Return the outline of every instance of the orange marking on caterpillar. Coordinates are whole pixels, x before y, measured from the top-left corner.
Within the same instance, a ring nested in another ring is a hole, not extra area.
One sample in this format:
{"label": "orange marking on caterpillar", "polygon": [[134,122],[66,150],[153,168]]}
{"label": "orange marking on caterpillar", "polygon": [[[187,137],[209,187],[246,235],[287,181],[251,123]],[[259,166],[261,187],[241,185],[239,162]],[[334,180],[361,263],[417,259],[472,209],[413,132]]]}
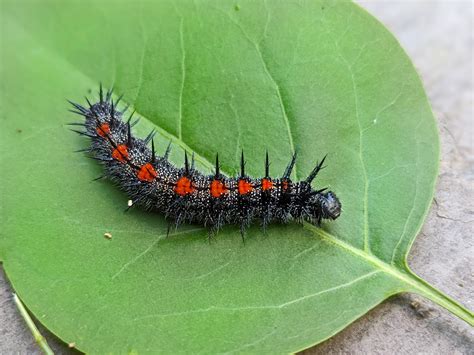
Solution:
{"label": "orange marking on caterpillar", "polygon": [[196,190],[195,187],[190,179],[184,176],[177,181],[174,190],[178,195],[183,196],[193,193]]}
{"label": "orange marking on caterpillar", "polygon": [[262,190],[264,191],[268,190],[273,189],[274,185],[274,184],[271,180],[264,178],[261,182],[262,186]]}
{"label": "orange marking on caterpillar", "polygon": [[212,197],[218,198],[222,196],[224,194],[228,192],[228,190],[224,183],[218,180],[213,180],[211,183],[210,188],[210,192]]}
{"label": "orange marking on caterpillar", "polygon": [[151,163],[147,163],[140,167],[140,169],[137,174],[138,179],[142,181],[153,182],[153,180],[157,177],[157,173]]}
{"label": "orange marking on caterpillar", "polygon": [[254,188],[252,184],[245,180],[241,179],[238,182],[238,191],[240,195],[244,195],[250,193],[253,189]]}
{"label": "orange marking on caterpillar", "polygon": [[128,153],[128,149],[126,145],[118,145],[116,149],[113,150],[112,155],[113,158],[123,163],[125,163],[127,159],[128,161],[129,156]]}
{"label": "orange marking on caterpillar", "polygon": [[102,123],[96,130],[97,134],[102,137],[104,137],[108,134],[110,133],[110,128],[109,123]]}
{"label": "orange marking on caterpillar", "polygon": [[289,185],[287,181],[283,181],[282,183],[282,187],[283,191],[286,191],[288,189]]}

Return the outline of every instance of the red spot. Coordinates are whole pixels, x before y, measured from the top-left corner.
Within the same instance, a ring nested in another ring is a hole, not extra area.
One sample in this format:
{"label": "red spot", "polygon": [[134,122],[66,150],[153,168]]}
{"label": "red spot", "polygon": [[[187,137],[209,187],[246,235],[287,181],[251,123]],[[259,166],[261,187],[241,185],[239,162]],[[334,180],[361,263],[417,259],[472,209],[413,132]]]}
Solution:
{"label": "red spot", "polygon": [[113,158],[123,163],[129,158],[127,146],[125,145],[118,145],[116,149],[113,150],[112,155]]}
{"label": "red spot", "polygon": [[141,167],[137,174],[138,179],[142,181],[153,182],[153,181],[157,176],[157,174],[154,168],[151,163],[147,163],[142,166]]}
{"label": "red spot", "polygon": [[238,191],[240,195],[244,195],[247,194],[253,190],[253,185],[247,181],[243,179],[240,179],[238,182]]}
{"label": "red spot", "polygon": [[185,195],[193,193],[196,189],[191,180],[184,176],[177,181],[174,190],[178,195],[185,196]]}
{"label": "red spot", "polygon": [[97,134],[102,137],[105,137],[109,132],[110,134],[110,127],[108,123],[102,123],[96,130]]}
{"label": "red spot", "polygon": [[262,190],[264,191],[272,189],[274,187],[274,183],[271,180],[263,178],[261,184],[262,182]]}
{"label": "red spot", "polygon": [[286,191],[288,189],[289,185],[287,181],[282,181],[282,187],[283,191]]}
{"label": "red spot", "polygon": [[213,180],[211,183],[210,188],[210,192],[213,197],[218,198],[222,196],[224,194],[228,192],[228,190],[226,186],[221,181],[217,180]]}

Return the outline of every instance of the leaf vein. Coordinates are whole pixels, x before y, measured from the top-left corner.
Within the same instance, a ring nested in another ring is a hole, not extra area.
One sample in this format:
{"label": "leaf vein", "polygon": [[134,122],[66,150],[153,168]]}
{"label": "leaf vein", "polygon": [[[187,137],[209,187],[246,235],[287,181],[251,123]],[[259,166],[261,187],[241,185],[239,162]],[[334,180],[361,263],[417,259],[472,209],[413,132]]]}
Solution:
{"label": "leaf vein", "polygon": [[[391,262],[392,266],[394,264],[395,258],[401,244],[405,237],[407,228],[412,216],[416,206],[416,201],[418,194],[419,189],[418,188],[418,173],[416,176],[415,189],[415,193],[413,199],[413,203],[409,213],[406,219],[402,232],[394,249],[392,253]],[[417,141],[416,148],[416,161],[415,165],[418,165],[419,155],[419,150],[418,143]],[[420,120],[415,128],[415,132],[417,133],[422,121]]]}
{"label": "leaf vein", "polygon": [[179,96],[179,104],[178,125],[178,139],[182,140],[182,132],[183,110],[183,94],[185,85],[186,77],[186,54],[184,42],[184,19],[185,18],[181,17],[179,32],[180,36],[180,45],[182,54],[181,67],[181,77],[182,77]]}
{"label": "leaf vein", "polygon": [[[157,236],[155,240],[142,252],[137,255],[124,264],[112,277],[111,279],[113,280],[129,267],[136,262],[145,255],[161,240],[167,236],[167,234],[162,234]],[[202,228],[194,228],[196,229],[192,229],[180,232],[173,234],[174,236],[179,235],[187,234],[189,233],[199,231],[204,229]]]}
{"label": "leaf vein", "polygon": [[205,313],[213,311],[231,312],[235,312],[259,310],[271,310],[275,309],[279,310],[298,303],[308,299],[316,297],[339,290],[340,289],[346,288],[365,279],[370,278],[375,275],[382,272],[381,270],[374,270],[345,283],[337,285],[333,287],[322,290],[312,294],[306,295],[284,303],[278,305],[258,306],[233,307],[211,306],[206,308],[190,310],[191,311],[165,313],[153,314],[135,318],[134,321],[138,321],[150,318],[160,318],[180,316],[185,316],[198,313]]}
{"label": "leaf vein", "polygon": [[[219,11],[223,13],[229,18],[230,22],[238,28],[245,38],[254,48],[261,62],[264,71],[267,76],[271,82],[274,86],[276,94],[279,104],[282,115],[283,120],[286,128],[291,152],[293,155],[295,152],[295,146],[289,118],[288,111],[283,99],[280,86],[271,73],[269,69],[259,44],[252,40],[242,26],[231,17],[228,13],[218,9]],[[298,179],[298,171],[296,163],[295,166],[295,178]],[[269,21],[269,16],[266,20]],[[262,37],[262,42],[264,39]]]}

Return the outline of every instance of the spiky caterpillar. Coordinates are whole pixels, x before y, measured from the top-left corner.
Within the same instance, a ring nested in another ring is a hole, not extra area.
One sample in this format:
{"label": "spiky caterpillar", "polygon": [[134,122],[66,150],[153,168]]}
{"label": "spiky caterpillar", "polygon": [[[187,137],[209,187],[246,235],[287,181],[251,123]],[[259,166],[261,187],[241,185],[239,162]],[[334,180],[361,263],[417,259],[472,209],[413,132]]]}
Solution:
{"label": "spiky caterpillar", "polygon": [[[185,223],[198,223],[208,227],[212,234],[225,224],[239,224],[243,238],[245,230],[254,219],[260,218],[264,228],[271,222],[287,223],[292,220],[307,221],[319,225],[322,219],[335,219],[340,215],[341,205],[335,194],[325,188],[318,190],[312,189],[311,183],[323,167],[325,157],[316,166],[305,180],[293,183],[290,178],[296,159],[295,153],[280,179],[270,177],[268,154],[265,163],[265,176],[261,178],[251,178],[245,172],[245,159],[242,151],[240,166],[240,175],[236,177],[228,177],[221,174],[217,154],[216,158],[215,175],[205,175],[194,169],[194,158],[190,166],[186,152],[184,168],[178,168],[168,161],[170,145],[163,156],[157,156],[154,148],[153,131],[144,139],[135,138],[131,133],[131,129],[137,121],[131,123],[130,118],[126,123],[122,119],[124,111],[117,110],[118,99],[115,103],[111,98],[112,93],[109,89],[105,96],[100,86],[99,102],[92,104],[87,100],[89,108],[70,102],[76,110],[70,110],[85,117],[85,123],[72,123],[86,127],[84,131],[73,130],[92,139],[90,147],[84,151],[91,153],[91,157],[102,162],[105,171],[104,176],[118,184],[135,204],[149,210],[156,210],[175,221],[176,226]],[[151,150],[147,147],[151,140]]]}

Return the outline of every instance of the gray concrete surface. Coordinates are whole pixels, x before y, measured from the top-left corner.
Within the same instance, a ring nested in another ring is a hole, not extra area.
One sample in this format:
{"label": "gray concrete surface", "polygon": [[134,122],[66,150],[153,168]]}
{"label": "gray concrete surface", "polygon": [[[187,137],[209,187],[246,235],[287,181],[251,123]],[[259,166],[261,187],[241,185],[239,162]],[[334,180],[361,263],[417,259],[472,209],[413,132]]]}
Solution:
{"label": "gray concrete surface", "polygon": [[[398,38],[414,62],[422,77],[439,123],[442,148],[442,163],[435,200],[426,224],[417,239],[410,254],[409,263],[415,272],[472,310],[474,306],[474,161],[473,74],[473,4],[469,1],[399,1],[358,1],[361,5],[383,22]],[[474,333],[473,329],[444,310],[424,299],[411,295],[403,295],[391,298],[329,340],[304,352],[308,354],[402,354],[409,353],[438,354],[474,354]],[[41,353],[16,310],[11,297],[11,289],[2,271],[0,274],[0,353]],[[56,353],[71,353],[70,349],[41,327],[41,330]]]}

